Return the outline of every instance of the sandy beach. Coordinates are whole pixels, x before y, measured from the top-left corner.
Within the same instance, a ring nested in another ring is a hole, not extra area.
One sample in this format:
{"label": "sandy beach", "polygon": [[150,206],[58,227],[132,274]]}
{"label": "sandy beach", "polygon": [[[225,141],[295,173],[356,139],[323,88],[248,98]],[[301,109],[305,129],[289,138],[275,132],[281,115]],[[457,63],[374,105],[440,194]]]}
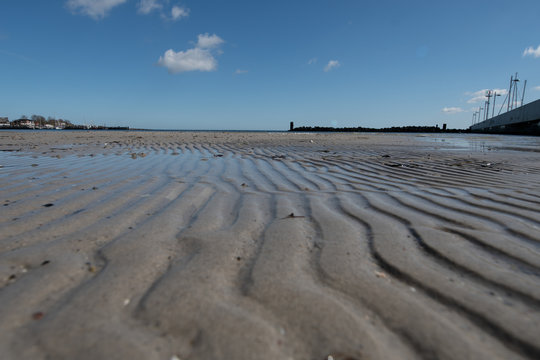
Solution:
{"label": "sandy beach", "polygon": [[202,132],[0,131],[0,359],[296,359],[300,360],[421,359],[540,359],[540,138],[480,135],[261,133]]}

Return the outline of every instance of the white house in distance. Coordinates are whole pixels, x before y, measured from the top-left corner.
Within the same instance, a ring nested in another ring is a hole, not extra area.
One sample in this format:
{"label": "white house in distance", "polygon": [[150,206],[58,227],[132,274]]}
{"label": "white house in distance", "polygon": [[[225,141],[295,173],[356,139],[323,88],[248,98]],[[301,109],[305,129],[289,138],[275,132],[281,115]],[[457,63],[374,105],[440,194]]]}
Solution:
{"label": "white house in distance", "polygon": [[35,124],[33,120],[27,119],[19,119],[11,121],[11,125],[12,127],[27,128],[34,128]]}
{"label": "white house in distance", "polygon": [[0,127],[10,127],[10,121],[9,123],[8,117],[0,117]]}

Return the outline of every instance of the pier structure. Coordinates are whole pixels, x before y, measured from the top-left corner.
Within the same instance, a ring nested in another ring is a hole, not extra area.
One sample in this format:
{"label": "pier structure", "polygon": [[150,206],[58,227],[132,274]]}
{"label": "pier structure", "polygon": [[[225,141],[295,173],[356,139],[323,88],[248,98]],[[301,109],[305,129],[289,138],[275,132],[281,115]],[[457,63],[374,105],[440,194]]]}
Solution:
{"label": "pier structure", "polygon": [[[527,81],[525,80],[521,94],[521,103],[519,100],[518,76],[516,72],[510,79],[509,89],[497,115],[495,115],[495,107],[496,97],[501,95],[489,89],[486,93],[486,101],[483,108],[473,114],[473,123],[469,129],[473,132],[490,133],[513,134],[540,135],[540,99],[524,105],[523,103]],[[507,111],[501,114],[505,107]],[[492,105],[490,118],[490,105]],[[484,110],[483,116],[481,117],[482,110]],[[491,98],[493,98],[493,104],[491,104]]]}
{"label": "pier structure", "polygon": [[476,132],[501,133],[520,134],[540,135],[540,99],[533,102],[518,107],[502,114],[494,116],[488,119],[470,126],[471,131]]}

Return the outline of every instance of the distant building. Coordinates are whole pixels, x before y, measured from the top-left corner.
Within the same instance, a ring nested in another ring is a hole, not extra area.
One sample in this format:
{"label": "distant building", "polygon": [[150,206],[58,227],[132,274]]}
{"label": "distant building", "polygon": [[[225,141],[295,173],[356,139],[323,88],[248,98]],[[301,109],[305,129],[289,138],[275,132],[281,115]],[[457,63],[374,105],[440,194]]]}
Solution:
{"label": "distant building", "polygon": [[9,127],[10,125],[10,121],[9,123],[8,117],[0,117],[0,127]]}
{"label": "distant building", "polygon": [[55,128],[58,129],[65,129],[67,125],[67,123],[66,121],[62,119],[57,119],[59,120],[55,120]]}
{"label": "distant building", "polygon": [[18,119],[13,121],[12,120],[11,125],[12,127],[25,128],[34,128],[35,125],[33,120],[27,119]]}

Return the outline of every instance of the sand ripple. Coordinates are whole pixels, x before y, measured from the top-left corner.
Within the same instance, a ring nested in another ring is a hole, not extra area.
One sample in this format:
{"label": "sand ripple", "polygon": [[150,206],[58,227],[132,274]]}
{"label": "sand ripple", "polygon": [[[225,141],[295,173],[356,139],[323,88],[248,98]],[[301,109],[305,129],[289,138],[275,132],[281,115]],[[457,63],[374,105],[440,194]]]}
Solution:
{"label": "sand ripple", "polygon": [[[376,140],[315,143],[297,139],[265,143],[262,136],[256,144],[239,135],[210,142],[211,133],[203,140],[178,141],[172,137],[107,139],[75,150],[76,140],[59,150],[38,141],[35,146],[47,154],[1,154],[0,278],[0,351],[5,359],[33,358],[208,359],[335,359],[489,359],[540,358],[540,159],[533,153],[473,154],[422,148],[404,141],[398,146],[378,145]],[[15,140],[5,146],[25,147]]]}

